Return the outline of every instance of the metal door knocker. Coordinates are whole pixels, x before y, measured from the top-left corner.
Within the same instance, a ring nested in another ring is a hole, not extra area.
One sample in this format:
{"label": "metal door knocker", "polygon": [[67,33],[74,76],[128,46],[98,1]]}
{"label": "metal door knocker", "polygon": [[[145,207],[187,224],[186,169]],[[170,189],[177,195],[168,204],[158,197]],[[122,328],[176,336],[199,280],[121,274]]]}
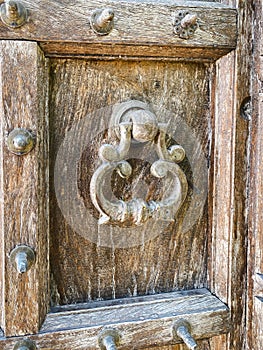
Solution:
{"label": "metal door knocker", "polygon": [[[140,101],[134,100],[120,104],[113,112],[109,130],[113,130],[119,141],[118,145],[105,144],[100,147],[99,152],[99,156],[102,162],[93,175],[90,184],[90,194],[92,202],[100,214],[99,224],[107,224],[105,223],[133,226],[138,226],[143,224],[151,218],[157,219],[172,220],[184,201],[188,190],[188,186],[186,176],[180,167],[176,164],[182,161],[185,156],[185,150],[179,145],[174,145],[167,149],[166,144],[166,134],[167,124],[158,123],[155,115],[149,109],[148,105]],[[116,170],[121,177],[126,178],[130,176],[132,172],[132,167],[126,160],[132,142],[147,143],[145,142],[152,141],[159,159],[152,164],[150,170],[152,175],[157,178],[166,178],[169,172],[173,177],[173,189],[168,196],[161,201],[147,201],[142,198],[134,198],[128,201],[118,200],[113,201],[108,199],[104,194],[105,178],[115,170]]]}

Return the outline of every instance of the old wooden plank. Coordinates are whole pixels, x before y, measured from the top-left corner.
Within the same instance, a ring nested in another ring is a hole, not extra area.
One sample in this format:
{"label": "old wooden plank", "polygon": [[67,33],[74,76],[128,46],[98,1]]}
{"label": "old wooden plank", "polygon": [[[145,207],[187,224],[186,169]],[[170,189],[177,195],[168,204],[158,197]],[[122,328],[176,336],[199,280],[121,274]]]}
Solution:
{"label": "old wooden plank", "polygon": [[254,6],[253,21],[253,37],[254,41],[253,46],[252,86],[251,126],[250,153],[250,173],[249,182],[250,186],[249,197],[249,207],[248,220],[249,234],[248,257],[248,275],[247,326],[247,348],[257,350],[262,349],[263,345],[262,323],[263,307],[263,282],[262,278],[263,268],[263,241],[262,237],[263,223],[263,178],[262,174],[263,148],[262,130],[263,124],[263,50],[262,39],[263,32],[262,21],[263,17],[262,10],[262,1],[255,1]]}
{"label": "old wooden plank", "polygon": [[235,137],[233,133],[235,129],[235,119],[232,118],[234,98],[232,94],[234,85],[234,74],[233,70],[234,60],[234,55],[232,53],[221,59],[220,63],[216,67],[216,79],[214,87],[216,93],[212,98],[215,104],[215,114],[213,122],[212,131],[214,136],[212,164],[213,164],[212,170],[214,178],[212,195],[211,216],[213,220],[212,227],[211,254],[210,259],[209,280],[212,291],[226,302],[228,302],[228,290],[229,286],[228,275],[228,271],[231,267],[229,252],[231,241],[233,196],[233,159]]}
{"label": "old wooden plank", "polygon": [[[146,56],[143,46],[170,46],[174,48],[173,56],[180,57],[189,56],[189,51],[193,51],[193,56],[199,55],[198,58],[206,57],[209,52],[209,58],[215,59],[222,53],[226,53],[236,47],[236,10],[214,2],[188,2],[178,1],[174,2],[154,1],[116,1],[106,0],[102,3],[98,0],[86,2],[82,0],[66,2],[47,0],[44,7],[41,0],[26,0],[22,2],[28,10],[30,15],[27,23],[19,29],[10,29],[0,22],[0,38],[33,40],[46,43],[42,46],[47,54],[60,54],[64,51],[59,44],[54,45],[53,42],[63,42],[65,48],[79,54],[93,54],[91,46],[78,46],[71,43],[87,43],[104,45],[111,55],[122,54],[123,45],[130,45],[125,47],[125,55],[130,55],[129,49],[137,51],[137,55]],[[193,36],[187,40],[180,38],[174,34],[172,24],[174,12],[187,10],[198,16],[199,27]],[[115,14],[114,21],[114,28],[110,34],[102,36],[94,33],[89,24],[89,18],[95,9],[105,7],[112,8]],[[155,55],[159,56],[166,55],[164,50],[155,50]],[[182,49],[177,51],[177,47]]]}
{"label": "old wooden plank", "polygon": [[[245,348],[245,339],[244,335],[245,321],[246,278],[247,232],[247,171],[248,167],[247,146],[249,135],[249,120],[241,116],[241,106],[250,94],[251,59],[252,49],[252,7],[251,3],[244,1],[237,1],[236,5],[239,13],[238,32],[240,33],[235,53],[218,61],[217,65],[218,69],[216,98],[219,103],[219,108],[216,108],[215,117],[219,125],[225,125],[225,139],[222,134],[217,137],[220,143],[215,145],[215,164],[219,164],[219,175],[217,172],[213,195],[221,197],[220,204],[215,203],[214,212],[214,233],[213,237],[215,254],[212,260],[214,274],[212,288],[222,300],[226,301],[232,311],[233,330],[230,334],[224,349],[238,349]],[[233,1],[222,1],[232,6]],[[226,187],[220,185],[227,181]]]}
{"label": "old wooden plank", "polygon": [[[45,60],[36,43],[13,41],[1,41],[1,97],[0,101],[1,115],[1,236],[2,247],[1,252],[3,265],[1,278],[2,282],[2,328],[7,336],[37,332],[47,310],[48,294],[48,210],[47,206],[48,176],[48,126],[45,97],[47,92],[47,72],[45,66]],[[9,152],[6,145],[6,135],[15,128],[23,128],[31,130],[36,136],[36,146],[29,154],[22,156],[15,155]],[[29,272],[22,274],[18,273],[9,260],[9,255],[13,248],[23,244],[32,247],[36,254],[36,262]]]}
{"label": "old wooden plank", "polygon": [[[175,322],[181,319],[185,319],[190,323],[193,337],[197,339],[208,338],[214,335],[227,332],[229,328],[229,312],[227,307],[219,300],[205,289],[185,292],[176,292],[162,295],[162,298],[155,300],[151,297],[141,297],[137,303],[133,297],[131,304],[127,299],[125,304],[114,305],[110,307],[99,307],[84,311],[84,310],[65,312],[61,312],[54,314],[49,314],[45,322],[41,331],[38,335],[31,337],[41,349],[51,348],[54,349],[62,349],[66,346],[72,349],[98,349],[98,335],[104,327],[111,327],[118,330],[121,335],[121,342],[118,348],[123,349],[127,349],[136,344],[136,348],[143,348],[153,345],[158,346],[171,345],[180,342],[180,339],[173,339],[172,332],[173,326]],[[10,349],[15,340],[11,339],[2,342],[4,350]]]}

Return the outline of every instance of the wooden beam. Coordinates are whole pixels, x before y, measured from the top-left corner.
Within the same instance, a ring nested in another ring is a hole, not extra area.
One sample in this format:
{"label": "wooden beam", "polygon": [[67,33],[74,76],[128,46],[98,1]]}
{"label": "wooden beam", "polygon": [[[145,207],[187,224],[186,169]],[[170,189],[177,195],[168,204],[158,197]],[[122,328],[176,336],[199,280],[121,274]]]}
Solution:
{"label": "wooden beam", "polygon": [[[59,1],[47,0],[44,5],[42,0],[24,0],[23,5],[27,8],[29,15],[27,23],[19,28],[10,28],[0,21],[0,38],[7,39],[31,40],[43,43],[42,47],[47,55],[57,55],[67,53],[83,55],[92,55],[94,48],[98,45],[100,55],[104,55],[104,46],[107,54],[116,57],[122,55],[127,56],[172,57],[183,58],[216,59],[235,48],[237,36],[236,19],[236,12],[234,8],[225,6],[216,2],[184,1],[152,1],[146,0],[131,1],[93,0],[88,2],[83,0],[63,2]],[[173,22],[174,13],[186,11],[197,16],[198,28],[189,39],[183,39],[174,33]],[[108,35],[99,35],[92,30],[90,23],[90,19],[95,9],[111,8],[114,12],[114,28]],[[170,47],[169,53],[164,52],[166,47]],[[59,44],[63,42],[63,47]]]}
{"label": "wooden beam", "polygon": [[[183,342],[178,338],[173,338],[173,327],[176,322],[183,319],[189,322],[191,326],[191,335],[196,339],[203,339],[227,332],[230,327],[229,310],[222,302],[205,289],[166,293],[158,295],[114,300],[112,306],[109,302],[95,302],[93,308],[82,309],[82,305],[75,305],[75,310],[63,311],[49,314],[39,334],[29,338],[41,349],[54,349],[61,350],[66,348],[78,350],[99,349],[98,338],[101,331],[108,327],[112,328],[118,331],[121,337],[118,349],[124,349],[136,347],[138,349],[154,346],[172,345]],[[3,350],[10,350],[20,338],[0,339]]]}
{"label": "wooden beam", "polygon": [[254,11],[253,16],[253,55],[252,68],[251,121],[250,162],[249,185],[249,205],[248,220],[249,234],[248,257],[248,280],[247,321],[247,349],[260,350],[263,348],[263,330],[262,326],[263,322],[263,233],[263,175],[262,171],[263,153],[263,139],[262,135],[263,123],[263,42],[263,27],[262,23],[263,19],[263,6],[262,1],[256,0],[253,7]]}
{"label": "wooden beam", "polygon": [[[44,317],[47,309],[48,287],[48,212],[47,204],[48,177],[48,124],[45,101],[47,90],[47,73],[45,65],[45,58],[35,42],[3,41],[0,43],[1,51],[1,62],[0,66],[1,76],[0,108],[1,114],[0,160],[1,164],[0,184],[1,200],[0,204],[1,244],[1,275],[2,285],[1,304],[2,308],[1,326],[7,336],[26,334],[37,332]],[[24,128],[32,131],[36,138],[36,146],[30,153],[20,156],[12,153],[7,149],[6,140],[7,135],[15,128]],[[28,245],[35,251],[36,261],[29,271],[22,274],[17,272],[10,260],[10,252],[18,245]]]}
{"label": "wooden beam", "polygon": [[211,255],[209,273],[209,287],[222,301],[226,302],[231,311],[233,327],[225,343],[220,338],[217,344],[221,349],[251,349],[245,345],[244,330],[246,326],[246,293],[247,271],[247,227],[248,165],[248,148],[250,123],[249,116],[244,115],[242,108],[249,99],[251,87],[252,33],[252,3],[242,0],[235,1],[229,0],[223,2],[231,5],[236,3],[238,11],[238,40],[236,50],[216,62],[216,76],[215,95],[214,99],[215,103],[214,123],[215,133],[213,149],[214,149],[213,167],[214,178],[212,198],[212,243],[210,247]]}

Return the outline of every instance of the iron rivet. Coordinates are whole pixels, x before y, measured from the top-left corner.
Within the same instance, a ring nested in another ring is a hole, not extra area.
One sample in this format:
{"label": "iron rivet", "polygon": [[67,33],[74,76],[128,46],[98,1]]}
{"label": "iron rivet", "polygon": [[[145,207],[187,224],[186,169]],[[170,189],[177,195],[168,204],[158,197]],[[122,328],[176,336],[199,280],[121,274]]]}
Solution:
{"label": "iron rivet", "polygon": [[99,334],[98,341],[99,345],[102,350],[117,350],[117,346],[119,345],[120,339],[121,337],[118,331],[114,329],[105,329]]}
{"label": "iron rivet", "polygon": [[12,130],[9,134],[7,138],[7,146],[9,151],[17,155],[23,155],[29,153],[33,148],[35,143],[35,139],[31,132],[25,129],[19,128]]}
{"label": "iron rivet", "polygon": [[10,260],[12,264],[16,269],[18,273],[22,274],[28,271],[31,267],[35,261],[35,255],[34,251],[30,247],[23,245],[19,246],[18,246],[11,251],[10,256]]}
{"label": "iron rivet", "polygon": [[187,321],[183,320],[179,320],[174,324],[173,331],[173,336],[176,338],[180,338],[190,350],[197,350],[198,348],[198,346],[195,340],[191,335],[191,327],[189,323]]}
{"label": "iron rivet", "polygon": [[17,28],[20,27],[26,22],[27,18],[27,11],[26,9],[20,2],[11,0],[6,0],[2,5],[1,3],[0,13],[1,19],[3,23],[9,27],[13,28]]}
{"label": "iron rivet", "polygon": [[105,35],[109,34],[112,30],[114,26],[114,14],[113,10],[109,8],[104,8],[106,9],[95,10],[92,14],[90,19],[90,23],[93,30],[93,31],[99,35]]}

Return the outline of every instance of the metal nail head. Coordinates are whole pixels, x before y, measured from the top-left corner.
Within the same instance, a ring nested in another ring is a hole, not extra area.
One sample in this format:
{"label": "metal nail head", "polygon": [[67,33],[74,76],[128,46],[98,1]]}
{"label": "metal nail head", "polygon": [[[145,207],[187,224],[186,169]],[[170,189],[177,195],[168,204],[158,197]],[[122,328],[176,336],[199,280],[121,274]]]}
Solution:
{"label": "metal nail head", "polygon": [[32,248],[29,247],[25,245],[20,245],[22,246],[18,246],[11,251],[10,256],[10,260],[12,264],[16,269],[19,274],[22,274],[28,271],[31,267],[35,261],[35,254]]}
{"label": "metal nail head", "polygon": [[0,10],[0,14],[2,22],[9,27],[14,28],[18,28],[22,26],[27,20],[27,11],[25,7],[20,2],[11,0],[6,0],[5,2],[1,4]]}
{"label": "metal nail head", "polygon": [[17,155],[23,155],[29,153],[33,148],[35,144],[35,139],[32,133],[28,130],[21,128],[16,128],[10,132],[7,138],[7,146],[9,151]]}
{"label": "metal nail head", "polygon": [[105,35],[109,34],[112,30],[114,26],[114,13],[112,9],[110,8],[107,8],[103,9],[95,10],[92,14],[90,19],[90,23],[91,27],[96,34],[101,35]]}

